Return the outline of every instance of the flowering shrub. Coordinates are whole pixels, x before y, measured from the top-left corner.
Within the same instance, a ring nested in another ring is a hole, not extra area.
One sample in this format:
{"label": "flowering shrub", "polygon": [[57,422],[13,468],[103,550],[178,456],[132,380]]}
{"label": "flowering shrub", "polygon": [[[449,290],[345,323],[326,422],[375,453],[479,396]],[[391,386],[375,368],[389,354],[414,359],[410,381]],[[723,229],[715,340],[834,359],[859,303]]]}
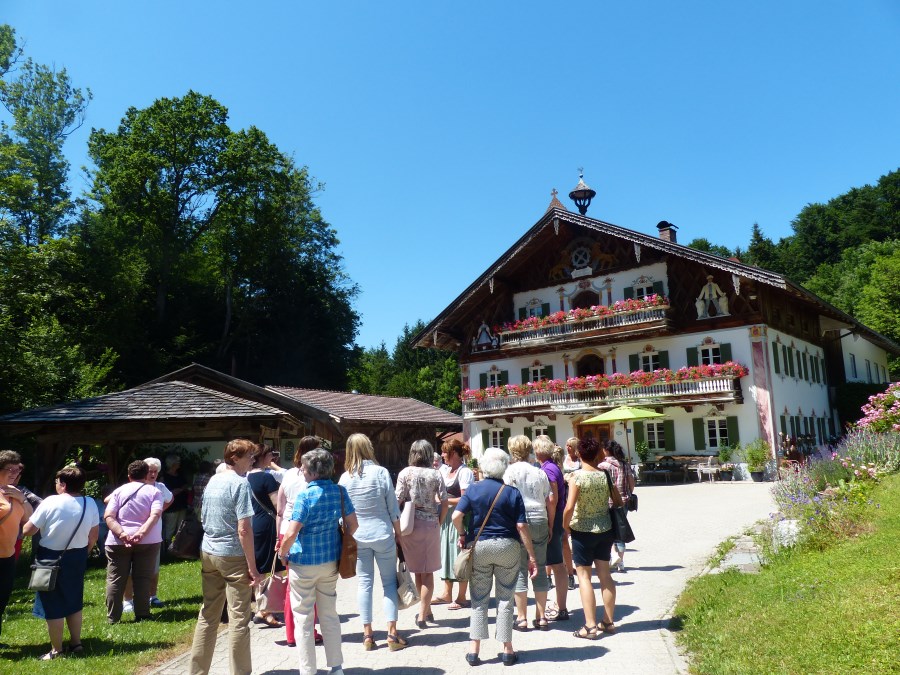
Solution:
{"label": "flowering shrub", "polygon": [[545,317],[530,317],[512,322],[507,322],[500,326],[494,326],[494,332],[513,332],[538,329],[542,327],[561,324],[570,321],[582,321],[599,317],[606,317],[621,313],[657,308],[665,308],[669,306],[669,299],[662,295],[654,294],[640,299],[631,299],[619,301],[610,306],[593,306],[589,309],[574,309],[567,312],[561,311],[549,315]]}
{"label": "flowering shrub", "polygon": [[783,516],[798,520],[801,527],[801,537],[811,545],[819,548],[829,545],[832,541],[858,533],[864,511],[873,505],[869,495],[881,476],[900,469],[900,433],[892,431],[877,433],[863,429],[855,429],[846,436],[829,459],[814,461],[794,471],[784,472],[773,488],[775,500]]}
{"label": "flowering shrub", "polygon": [[869,397],[869,402],[861,408],[865,416],[857,423],[859,427],[876,432],[900,431],[900,383],[895,383],[888,386],[886,391],[880,394]]}
{"label": "flowering shrub", "polygon": [[750,372],[745,365],[730,361],[722,364],[686,367],[677,370],[659,369],[651,372],[637,371],[630,373],[617,373],[609,375],[597,375],[533,382],[520,385],[503,385],[481,389],[465,389],[458,395],[461,401],[473,400],[482,401],[488,398],[509,397],[520,397],[535,393],[560,393],[568,391],[600,390],[612,387],[626,387],[649,386],[661,383],[674,383],[686,381],[697,381],[709,378],[721,377],[740,378],[745,376]]}

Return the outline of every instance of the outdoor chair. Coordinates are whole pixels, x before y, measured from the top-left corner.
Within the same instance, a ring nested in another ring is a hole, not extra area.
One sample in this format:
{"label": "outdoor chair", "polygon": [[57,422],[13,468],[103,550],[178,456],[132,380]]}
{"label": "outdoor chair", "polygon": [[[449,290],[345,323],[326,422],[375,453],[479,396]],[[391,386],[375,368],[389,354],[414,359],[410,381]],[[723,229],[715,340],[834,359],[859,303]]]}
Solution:
{"label": "outdoor chair", "polygon": [[698,482],[702,482],[702,476],[707,475],[709,476],[711,482],[715,482],[715,478],[718,474],[720,470],[717,459],[711,455],[706,462],[698,464]]}

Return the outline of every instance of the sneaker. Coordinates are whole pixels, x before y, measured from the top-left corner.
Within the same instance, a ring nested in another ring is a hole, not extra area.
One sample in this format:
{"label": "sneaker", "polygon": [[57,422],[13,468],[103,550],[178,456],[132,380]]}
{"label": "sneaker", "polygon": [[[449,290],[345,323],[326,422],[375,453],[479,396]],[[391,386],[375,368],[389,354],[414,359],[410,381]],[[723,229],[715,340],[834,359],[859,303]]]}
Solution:
{"label": "sneaker", "polygon": [[157,596],[151,596],[149,603],[151,607],[160,608],[164,606],[164,602],[160,600]]}
{"label": "sneaker", "polygon": [[128,600],[123,600],[123,613],[133,613],[134,609],[133,602]]}
{"label": "sneaker", "polygon": [[575,590],[575,580],[574,575],[569,575],[568,578],[568,590]]}

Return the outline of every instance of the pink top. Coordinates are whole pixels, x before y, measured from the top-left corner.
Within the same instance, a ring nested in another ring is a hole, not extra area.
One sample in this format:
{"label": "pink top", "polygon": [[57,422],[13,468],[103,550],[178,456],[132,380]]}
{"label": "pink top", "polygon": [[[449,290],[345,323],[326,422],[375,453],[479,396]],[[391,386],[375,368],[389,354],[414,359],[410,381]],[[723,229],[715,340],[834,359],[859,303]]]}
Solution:
{"label": "pink top", "polygon": [[[132,534],[136,531],[155,513],[161,515],[163,511],[163,503],[161,493],[155,486],[149,485],[141,481],[127,483],[117,488],[110,497],[105,514],[114,516],[126,534]],[[157,520],[153,527],[141,540],[142,544],[162,543],[162,527],[161,520]],[[105,545],[124,545],[110,530]]]}

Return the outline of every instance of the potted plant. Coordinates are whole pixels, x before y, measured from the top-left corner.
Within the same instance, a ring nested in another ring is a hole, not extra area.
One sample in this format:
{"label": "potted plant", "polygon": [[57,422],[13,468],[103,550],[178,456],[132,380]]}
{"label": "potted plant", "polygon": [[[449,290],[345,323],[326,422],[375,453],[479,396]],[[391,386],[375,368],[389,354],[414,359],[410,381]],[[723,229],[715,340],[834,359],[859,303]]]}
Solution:
{"label": "potted plant", "polygon": [[719,476],[721,480],[730,482],[731,480],[732,482],[734,465],[731,463],[732,455],[738,451],[739,451],[739,446],[729,446],[727,445],[720,448],[718,457],[720,464],[720,469]]}
{"label": "potted plant", "polygon": [[757,439],[746,446],[744,453],[752,480],[759,482],[764,480],[764,474],[765,466],[769,459],[770,453],[770,447],[768,442],[763,439]]}

